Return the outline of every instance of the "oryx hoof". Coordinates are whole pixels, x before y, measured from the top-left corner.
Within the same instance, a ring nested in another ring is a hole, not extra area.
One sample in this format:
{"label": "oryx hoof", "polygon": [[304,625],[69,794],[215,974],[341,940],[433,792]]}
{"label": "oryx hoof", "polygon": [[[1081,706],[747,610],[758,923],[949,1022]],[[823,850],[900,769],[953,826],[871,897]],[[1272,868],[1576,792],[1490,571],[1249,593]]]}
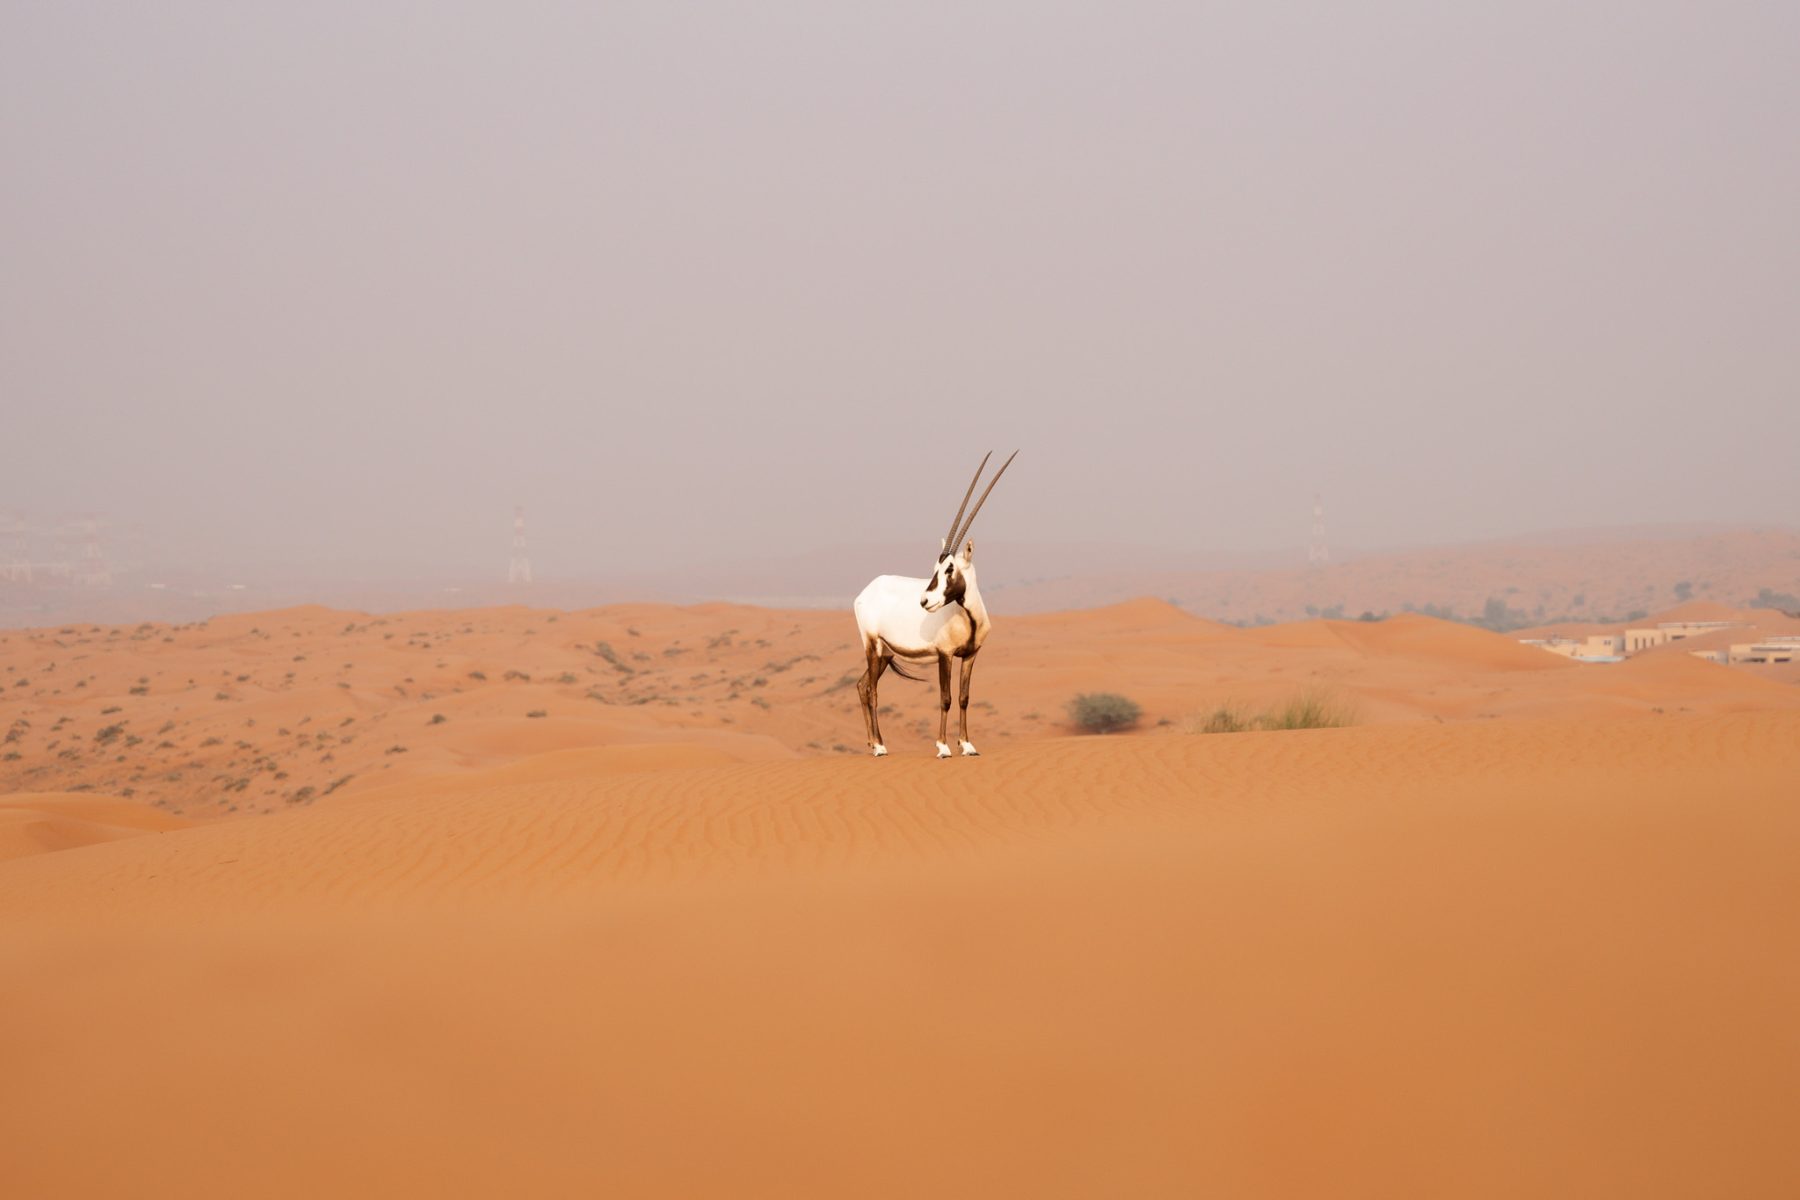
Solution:
{"label": "oryx hoof", "polygon": [[952,752],[947,744],[939,741],[936,745],[937,757],[942,759],[951,757]]}
{"label": "oryx hoof", "polygon": [[877,757],[886,756],[888,752],[885,745],[877,743],[872,747],[872,756]]}
{"label": "oryx hoof", "polygon": [[979,753],[972,743],[965,741],[960,742],[961,752],[964,756],[979,756]]}

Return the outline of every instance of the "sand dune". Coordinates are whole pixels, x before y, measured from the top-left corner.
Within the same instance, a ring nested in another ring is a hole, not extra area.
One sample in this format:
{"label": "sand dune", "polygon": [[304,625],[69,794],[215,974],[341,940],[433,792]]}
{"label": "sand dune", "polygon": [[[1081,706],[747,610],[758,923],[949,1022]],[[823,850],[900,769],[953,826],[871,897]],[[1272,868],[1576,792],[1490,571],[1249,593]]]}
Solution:
{"label": "sand dune", "polygon": [[[516,608],[369,616],[314,607],[229,617],[196,626],[73,627],[0,633],[0,792],[83,789],[142,801],[193,819],[283,811],[400,783],[487,768],[554,751],[655,745],[692,748],[692,763],[862,754],[863,734],[853,683],[862,666],[848,615],[735,607],[631,605],[568,613]],[[1200,619],[1160,600],[1141,600],[1085,612],[1001,617],[977,672],[972,717],[977,743],[992,748],[1067,733],[1066,703],[1081,691],[1124,692],[1144,707],[1147,725],[1178,727],[1223,704],[1265,708],[1306,692],[1330,692],[1362,722],[1486,719],[1510,715],[1604,717],[1800,706],[1800,689],[1739,670],[1605,673],[1476,628],[1409,614],[1378,622],[1311,621],[1241,630]],[[935,735],[937,689],[888,677],[880,694],[894,746],[928,746]]]}
{"label": "sand dune", "polygon": [[74,794],[41,794],[17,793],[0,795],[0,860],[66,849],[187,827],[191,823],[179,817],[123,799]]}
{"label": "sand dune", "polygon": [[1339,607],[1345,615],[1394,613],[1430,605],[1465,615],[1480,614],[1491,600],[1539,622],[1591,614],[1595,620],[1661,610],[1683,602],[1735,609],[1765,590],[1800,595],[1800,531],[1781,529],[1670,529],[1577,531],[1566,535],[1355,554],[1321,567],[1294,566],[1263,569],[1059,570],[1052,576],[995,590],[995,598],[1013,612],[1079,609],[1142,593],[1176,599],[1184,607],[1229,621],[1286,621]]}
{"label": "sand dune", "polygon": [[[1800,687],[1674,653],[1583,666],[1474,628],[1419,617],[1234,629],[1145,600],[1097,611],[1005,619],[977,676],[979,759],[930,758],[934,688],[891,685],[892,758],[831,749],[857,729],[841,617],[727,607],[477,611],[378,618],[311,608],[179,628],[67,629],[0,634],[7,754],[0,807],[0,1027],[8,1030],[0,1174],[19,1195],[1240,1196],[1792,1195],[1800,1181],[1790,1113],[1800,1111],[1799,974]],[[1319,688],[1357,709],[1356,727],[1211,736],[1183,733],[1182,717],[1224,700],[1254,705]],[[1066,737],[1059,706],[1095,688],[1139,698],[1150,717],[1135,735]]]}
{"label": "sand dune", "polygon": [[184,1194],[477,1194],[496,1190],[617,1195],[1260,1195],[1781,1194],[1800,1174],[1788,1133],[1800,1062],[1788,1033],[1800,990],[1794,963],[1800,716],[1764,713],[1585,724],[1517,721],[1198,737],[1050,739],[963,762],[826,760],[632,772],[595,780],[554,768],[472,789],[399,788],[334,805],[13,861],[0,870],[0,990],[7,1029],[31,1031],[9,1054],[6,1172],[26,1194],[113,1194],[153,1178]]}

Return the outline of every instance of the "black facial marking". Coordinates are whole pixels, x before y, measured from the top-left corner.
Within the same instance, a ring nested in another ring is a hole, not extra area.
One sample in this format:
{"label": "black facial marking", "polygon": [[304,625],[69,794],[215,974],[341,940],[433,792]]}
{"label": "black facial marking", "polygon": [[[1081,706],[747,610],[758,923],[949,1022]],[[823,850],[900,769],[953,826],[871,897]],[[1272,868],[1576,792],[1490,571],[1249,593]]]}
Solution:
{"label": "black facial marking", "polygon": [[952,568],[946,568],[945,602],[960,604],[964,598],[966,590],[966,580],[962,573],[956,571]]}

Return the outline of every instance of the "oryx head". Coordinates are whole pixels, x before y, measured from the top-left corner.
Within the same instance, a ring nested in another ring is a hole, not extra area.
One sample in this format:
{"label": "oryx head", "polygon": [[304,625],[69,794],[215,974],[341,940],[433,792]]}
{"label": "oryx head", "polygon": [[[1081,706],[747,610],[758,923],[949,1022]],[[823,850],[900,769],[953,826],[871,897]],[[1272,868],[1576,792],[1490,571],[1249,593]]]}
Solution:
{"label": "oryx head", "polygon": [[973,574],[973,542],[966,539],[976,516],[998,480],[1016,456],[1016,450],[995,474],[965,521],[964,513],[992,453],[985,456],[970,484],[952,522],[949,533],[941,544],[940,554],[920,603],[927,612],[935,612],[948,603],[961,603]]}

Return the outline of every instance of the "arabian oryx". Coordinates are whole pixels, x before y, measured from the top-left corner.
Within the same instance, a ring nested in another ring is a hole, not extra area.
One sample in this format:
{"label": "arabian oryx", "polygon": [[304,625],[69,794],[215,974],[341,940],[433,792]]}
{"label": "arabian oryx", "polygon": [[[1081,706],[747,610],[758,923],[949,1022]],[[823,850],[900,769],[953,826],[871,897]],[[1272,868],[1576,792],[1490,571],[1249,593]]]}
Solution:
{"label": "arabian oryx", "polygon": [[914,679],[895,659],[917,662],[936,660],[940,690],[940,722],[936,746],[938,758],[951,757],[947,740],[951,690],[951,659],[961,659],[959,740],[963,756],[979,753],[968,739],[969,690],[974,660],[992,626],[979,592],[973,563],[974,543],[964,541],[977,514],[1017,451],[997,471],[965,523],[962,516],[992,454],[984,457],[955,515],[930,579],[885,575],[872,580],[853,603],[867,666],[858,686],[869,743],[876,758],[888,754],[879,729],[878,682],[890,664],[903,677]]}

